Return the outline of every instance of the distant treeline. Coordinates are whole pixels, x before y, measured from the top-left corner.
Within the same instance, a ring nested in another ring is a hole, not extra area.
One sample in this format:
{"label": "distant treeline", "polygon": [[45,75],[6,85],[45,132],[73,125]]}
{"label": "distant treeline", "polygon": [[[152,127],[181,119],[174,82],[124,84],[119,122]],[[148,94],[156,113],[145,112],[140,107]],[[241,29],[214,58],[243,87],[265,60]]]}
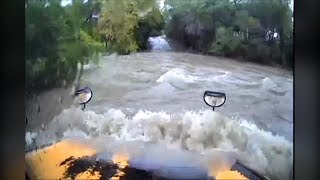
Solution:
{"label": "distant treeline", "polygon": [[267,64],[274,64],[289,68],[293,67],[293,13],[290,8],[290,0],[191,0],[165,0],[164,14],[166,22],[165,31],[167,37],[176,40],[191,49],[203,53],[230,57]]}

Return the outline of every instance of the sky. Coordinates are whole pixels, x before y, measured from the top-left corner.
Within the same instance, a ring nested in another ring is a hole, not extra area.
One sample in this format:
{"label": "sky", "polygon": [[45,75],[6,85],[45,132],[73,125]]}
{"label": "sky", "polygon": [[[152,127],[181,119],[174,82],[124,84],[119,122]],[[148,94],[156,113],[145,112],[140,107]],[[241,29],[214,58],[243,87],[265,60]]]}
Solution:
{"label": "sky", "polygon": [[[61,6],[65,6],[69,4],[71,4],[72,0],[62,0],[61,2]],[[83,1],[84,3],[88,1],[89,0],[85,0]]]}
{"label": "sky", "polygon": [[[71,4],[72,0],[62,0],[61,3],[62,6],[67,6],[65,5]],[[164,6],[164,1],[166,0],[158,0],[160,7],[161,10]],[[294,5],[294,2],[295,1],[291,0],[290,7],[293,12]],[[87,0],[84,0],[85,3]]]}
{"label": "sky", "polygon": [[294,7],[294,2],[295,1],[291,0],[291,3],[290,5],[292,12]]}
{"label": "sky", "polygon": [[159,2],[160,9],[162,9],[164,6],[164,1],[166,0],[158,0]]}
{"label": "sky", "polygon": [[[62,6],[64,6],[69,4],[73,1],[71,0],[62,0],[61,3]],[[164,5],[164,1],[166,0],[158,0],[160,5],[160,9],[162,9]],[[291,2],[290,7],[292,11],[294,6],[294,4],[293,6],[294,2],[295,1],[291,0]],[[85,3],[87,0],[84,0]]]}
{"label": "sky", "polygon": [[61,3],[62,6],[67,6],[65,5],[71,4],[72,0],[62,0]]}

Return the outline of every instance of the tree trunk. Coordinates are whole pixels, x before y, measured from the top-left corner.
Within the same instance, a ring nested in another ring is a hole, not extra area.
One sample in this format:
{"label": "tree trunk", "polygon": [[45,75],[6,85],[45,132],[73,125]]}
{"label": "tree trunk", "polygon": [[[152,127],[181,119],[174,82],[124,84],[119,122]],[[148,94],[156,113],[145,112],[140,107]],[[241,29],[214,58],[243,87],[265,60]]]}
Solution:
{"label": "tree trunk", "polygon": [[248,26],[246,29],[246,39],[248,40],[249,39],[249,35]]}
{"label": "tree trunk", "polygon": [[77,71],[75,79],[73,83],[72,92],[71,90],[71,95],[74,96],[76,91],[79,89],[80,85],[80,81],[83,71],[83,64],[82,62],[78,62],[77,67]]}
{"label": "tree trunk", "polygon": [[286,62],[285,48],[284,44],[285,46],[285,39],[283,29],[282,27],[279,32],[280,38],[280,44],[281,58],[281,62],[282,66],[286,66],[287,65]]}

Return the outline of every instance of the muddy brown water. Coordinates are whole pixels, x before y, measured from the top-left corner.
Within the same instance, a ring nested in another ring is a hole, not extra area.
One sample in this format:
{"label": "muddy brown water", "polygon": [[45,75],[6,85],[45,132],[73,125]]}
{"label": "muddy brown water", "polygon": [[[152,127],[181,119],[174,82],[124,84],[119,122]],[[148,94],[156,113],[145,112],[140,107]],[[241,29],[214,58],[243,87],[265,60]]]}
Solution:
{"label": "muddy brown water", "polygon": [[[86,69],[81,80],[83,86],[88,85],[93,91],[93,98],[87,105],[85,111],[81,111],[79,106],[74,105],[64,98],[70,90],[53,90],[42,96],[41,116],[28,127],[29,135],[33,133],[33,142],[27,146],[35,146],[66,138],[89,138],[114,137],[116,142],[140,141],[154,143],[200,153],[221,149],[236,153],[238,153],[243,162],[260,172],[276,179],[288,179],[292,164],[293,110],[293,81],[292,72],[272,67],[240,62],[224,58],[187,53],[169,52],[146,52],[122,56],[112,55],[103,57],[98,68],[93,66]],[[225,104],[214,112],[203,101],[203,93],[207,90],[225,92],[228,98]],[[55,102],[47,100],[56,98],[62,96],[65,103],[56,107]],[[177,162],[183,161],[178,157],[169,157]],[[157,151],[152,147],[147,154]],[[108,151],[114,146],[107,143]],[[46,128],[40,128],[40,124],[45,124]],[[157,154],[165,156],[164,151]],[[165,163],[159,160],[154,163]]]}

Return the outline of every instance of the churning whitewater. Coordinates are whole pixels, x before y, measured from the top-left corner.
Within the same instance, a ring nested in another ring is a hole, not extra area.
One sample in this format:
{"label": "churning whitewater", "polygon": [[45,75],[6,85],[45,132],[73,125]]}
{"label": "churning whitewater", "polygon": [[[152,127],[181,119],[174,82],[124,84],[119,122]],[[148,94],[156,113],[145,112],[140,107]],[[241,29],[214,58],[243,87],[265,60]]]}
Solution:
{"label": "churning whitewater", "polygon": [[[44,129],[26,133],[27,146],[40,146],[44,144],[52,143],[65,138],[81,139],[89,142],[100,152],[101,158],[107,158],[108,154],[120,151],[130,154],[131,165],[146,169],[157,168],[167,166],[185,166],[190,163],[195,167],[206,169],[210,160],[216,162],[222,158],[225,162],[232,163],[237,158],[250,167],[273,179],[288,179],[292,170],[293,157],[292,136],[293,123],[292,118],[292,74],[283,70],[212,57],[185,53],[163,52],[151,52],[122,56],[111,55],[105,57],[95,70],[87,69],[82,79],[82,84],[90,86],[93,91],[93,98],[84,111],[78,106],[74,105],[64,110],[51,121],[47,122]],[[202,94],[207,90],[225,92],[228,97],[225,105],[213,111],[203,103]],[[143,157],[143,161],[139,160],[138,156]]]}

